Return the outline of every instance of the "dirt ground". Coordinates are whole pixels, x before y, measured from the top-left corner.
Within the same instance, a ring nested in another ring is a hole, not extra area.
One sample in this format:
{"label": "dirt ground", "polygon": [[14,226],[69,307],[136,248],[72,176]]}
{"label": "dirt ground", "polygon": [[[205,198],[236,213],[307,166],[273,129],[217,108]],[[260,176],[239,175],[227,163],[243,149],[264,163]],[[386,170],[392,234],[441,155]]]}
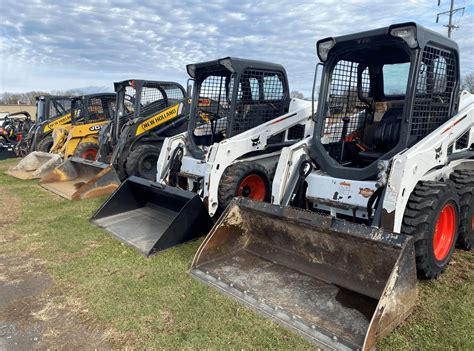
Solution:
{"label": "dirt ground", "polygon": [[5,201],[1,201],[2,211],[9,209],[9,219],[0,222],[0,229],[4,234],[0,240],[0,350],[25,350],[32,349],[41,350],[56,349],[79,350],[111,349],[105,340],[105,335],[95,325],[81,318],[80,303],[74,309],[74,303],[58,293],[53,280],[43,269],[44,262],[29,255],[21,255],[7,253],[5,249],[8,244],[20,239],[19,234],[15,233],[12,225],[19,208],[18,199],[9,197],[7,207]]}

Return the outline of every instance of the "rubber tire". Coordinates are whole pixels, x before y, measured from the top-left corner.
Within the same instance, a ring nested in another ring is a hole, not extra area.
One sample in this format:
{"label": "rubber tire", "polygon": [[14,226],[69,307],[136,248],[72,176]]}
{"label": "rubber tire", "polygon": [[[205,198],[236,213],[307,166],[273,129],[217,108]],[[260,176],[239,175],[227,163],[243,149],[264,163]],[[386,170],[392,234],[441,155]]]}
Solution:
{"label": "rubber tire", "polygon": [[460,219],[459,234],[457,244],[458,247],[465,250],[469,250],[472,248],[474,240],[474,236],[472,224],[472,219],[474,215],[474,171],[468,170],[459,170],[461,171],[456,171],[452,174],[451,179],[455,184],[460,201],[461,213]]}
{"label": "rubber tire", "polygon": [[218,194],[219,207],[222,211],[229,205],[233,198],[237,196],[237,193],[241,183],[246,177],[252,174],[258,175],[263,179],[265,186],[265,202],[270,202],[271,196],[271,179],[273,178],[266,168],[255,162],[241,162],[230,166],[225,170],[219,185]]}
{"label": "rubber tire", "polygon": [[85,158],[81,155],[83,155],[83,153],[91,149],[95,149],[97,153],[96,152],[96,157],[91,161],[95,161],[97,157],[97,154],[99,150],[99,145],[95,143],[91,142],[82,142],[84,143],[79,143],[73,153],[74,157]]}
{"label": "rubber tire", "polygon": [[36,151],[39,151],[48,153],[53,145],[54,144],[54,140],[52,136],[50,135],[44,138],[39,142],[38,143],[36,147]]}
{"label": "rubber tire", "polygon": [[125,166],[128,176],[137,176],[146,179],[154,181],[156,180],[156,176],[157,170],[156,163],[150,172],[142,172],[140,166],[144,159],[151,156],[156,156],[156,161],[157,163],[161,150],[161,144],[159,147],[155,145],[146,144],[138,146],[130,152],[127,158]]}
{"label": "rubber tire", "polygon": [[[419,278],[430,279],[437,277],[447,266],[454,250],[458,234],[459,222],[459,199],[454,185],[451,181],[443,182],[425,181],[427,182],[419,182],[411,194],[404,214],[401,232],[414,237],[414,242],[416,261],[417,274]],[[446,257],[441,261],[437,261],[434,255],[433,242],[435,228],[441,211],[448,202],[453,202],[456,208],[457,220],[453,243]]]}

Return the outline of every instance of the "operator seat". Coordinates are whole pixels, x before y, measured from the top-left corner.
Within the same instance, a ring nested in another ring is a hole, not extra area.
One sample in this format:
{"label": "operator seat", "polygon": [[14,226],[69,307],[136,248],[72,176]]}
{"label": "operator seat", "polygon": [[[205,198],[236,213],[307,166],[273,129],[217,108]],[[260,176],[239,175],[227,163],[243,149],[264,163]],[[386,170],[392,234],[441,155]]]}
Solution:
{"label": "operator seat", "polygon": [[378,159],[388,151],[395,147],[399,140],[401,123],[402,120],[403,108],[399,107],[388,108],[378,125],[376,126],[373,138],[373,147],[372,149],[359,152],[359,156],[365,159],[372,160]]}

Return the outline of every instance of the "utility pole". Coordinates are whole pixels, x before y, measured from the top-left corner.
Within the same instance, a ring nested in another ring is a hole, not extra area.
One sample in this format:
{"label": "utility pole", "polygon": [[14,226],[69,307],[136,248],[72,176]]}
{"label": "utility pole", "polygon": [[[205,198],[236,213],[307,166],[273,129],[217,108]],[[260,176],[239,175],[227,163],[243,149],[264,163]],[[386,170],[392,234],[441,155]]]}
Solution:
{"label": "utility pole", "polygon": [[[448,15],[449,19],[448,24],[443,26],[448,27],[448,38],[451,38],[451,36],[453,29],[455,29],[459,28],[459,27],[453,24],[452,19],[453,15],[458,11],[462,11],[462,15],[464,15],[464,13],[465,7],[458,8],[454,8],[454,0],[450,0],[450,9],[451,10],[438,13],[437,16],[436,23],[439,23],[439,19],[440,15]],[[442,5],[441,4],[441,0],[438,0],[438,6]]]}

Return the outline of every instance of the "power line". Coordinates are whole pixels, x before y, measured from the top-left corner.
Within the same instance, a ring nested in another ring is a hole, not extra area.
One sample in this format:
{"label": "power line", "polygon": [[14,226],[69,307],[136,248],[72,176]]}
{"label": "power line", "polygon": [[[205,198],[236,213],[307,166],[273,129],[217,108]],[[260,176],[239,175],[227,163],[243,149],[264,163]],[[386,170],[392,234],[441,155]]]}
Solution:
{"label": "power line", "polygon": [[[452,19],[454,14],[459,11],[462,11],[462,17],[464,14],[465,7],[454,8],[454,0],[451,0],[450,5],[450,10],[438,13],[437,16],[436,23],[439,23],[439,19],[440,15],[448,15],[449,19],[448,24],[443,26],[448,27],[448,38],[451,38],[451,36],[453,29],[457,29],[460,27],[456,25],[454,25]],[[441,0],[438,0],[438,6],[442,5],[441,4]]]}

